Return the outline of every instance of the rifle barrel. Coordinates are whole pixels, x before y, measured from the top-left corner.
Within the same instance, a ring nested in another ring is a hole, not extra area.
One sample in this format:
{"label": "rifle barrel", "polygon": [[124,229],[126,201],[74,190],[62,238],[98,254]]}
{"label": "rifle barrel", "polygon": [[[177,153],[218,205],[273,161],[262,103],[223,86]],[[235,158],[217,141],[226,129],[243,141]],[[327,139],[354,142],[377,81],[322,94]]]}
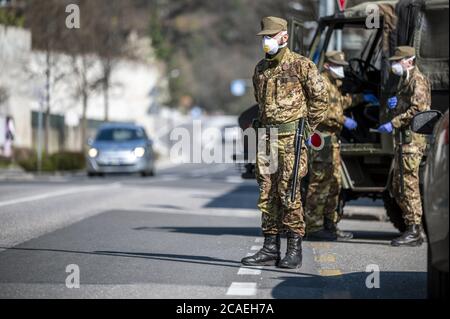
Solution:
{"label": "rifle barrel", "polygon": [[299,168],[301,160],[302,145],[303,139],[303,135],[305,123],[305,118],[302,118],[298,126],[296,131],[295,142],[295,154],[294,167],[292,180],[291,195],[291,202],[294,202],[295,200],[297,185],[297,181],[299,172]]}

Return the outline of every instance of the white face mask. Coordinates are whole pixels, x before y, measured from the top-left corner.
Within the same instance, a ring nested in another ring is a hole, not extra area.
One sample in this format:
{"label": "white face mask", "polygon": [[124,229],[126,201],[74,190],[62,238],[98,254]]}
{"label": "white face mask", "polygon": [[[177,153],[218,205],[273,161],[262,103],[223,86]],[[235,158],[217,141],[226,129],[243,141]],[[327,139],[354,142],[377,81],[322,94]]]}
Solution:
{"label": "white face mask", "polygon": [[398,76],[403,76],[404,70],[402,65],[398,62],[397,63],[393,63],[391,67],[392,73]]}
{"label": "white face mask", "polygon": [[[391,67],[392,73],[400,77],[404,75],[405,71],[401,63],[399,62],[394,62]],[[406,59],[405,62],[416,59],[414,55],[413,57]],[[413,68],[414,67],[412,67],[408,69],[408,71]]]}
{"label": "white face mask", "polygon": [[287,46],[287,43],[280,45],[279,46],[277,38],[280,36],[284,36],[286,33],[284,32],[272,38],[268,36],[264,36],[262,41],[263,51],[268,54],[272,55],[276,54],[279,50],[279,49],[284,47]]}
{"label": "white face mask", "polygon": [[344,67],[342,66],[330,66],[329,69],[333,76],[338,79],[342,79],[345,78]]}

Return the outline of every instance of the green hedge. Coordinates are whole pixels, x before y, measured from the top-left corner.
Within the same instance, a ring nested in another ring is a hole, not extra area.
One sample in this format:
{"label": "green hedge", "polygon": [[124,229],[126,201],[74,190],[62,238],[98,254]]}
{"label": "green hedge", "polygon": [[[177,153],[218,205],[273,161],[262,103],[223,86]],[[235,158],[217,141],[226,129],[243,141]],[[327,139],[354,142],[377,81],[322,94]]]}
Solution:
{"label": "green hedge", "polygon": [[[75,152],[61,152],[42,157],[42,171],[46,172],[65,171],[70,171],[81,170],[85,168],[85,157],[83,153]],[[32,172],[37,171],[38,162],[36,153],[27,158],[22,159],[18,161],[19,165],[23,167],[26,171],[30,171]]]}

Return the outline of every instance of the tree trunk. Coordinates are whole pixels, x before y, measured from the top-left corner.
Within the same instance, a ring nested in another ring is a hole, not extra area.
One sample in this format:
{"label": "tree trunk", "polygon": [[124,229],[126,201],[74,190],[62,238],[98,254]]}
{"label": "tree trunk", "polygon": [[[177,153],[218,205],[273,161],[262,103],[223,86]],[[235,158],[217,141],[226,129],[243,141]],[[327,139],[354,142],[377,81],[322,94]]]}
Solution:
{"label": "tree trunk", "polygon": [[109,76],[105,76],[105,78],[103,82],[103,86],[104,102],[104,121],[107,122],[109,121]]}
{"label": "tree trunk", "polygon": [[87,146],[87,112],[88,98],[88,94],[85,90],[82,94],[82,108],[83,108],[82,112],[81,131],[81,151],[85,153]]}

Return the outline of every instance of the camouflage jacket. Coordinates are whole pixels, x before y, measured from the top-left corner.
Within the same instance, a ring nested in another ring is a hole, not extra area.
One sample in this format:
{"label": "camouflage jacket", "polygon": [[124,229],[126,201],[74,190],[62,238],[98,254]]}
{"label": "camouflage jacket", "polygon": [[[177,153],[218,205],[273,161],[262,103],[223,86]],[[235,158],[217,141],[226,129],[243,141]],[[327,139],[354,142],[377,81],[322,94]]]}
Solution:
{"label": "camouflage jacket", "polygon": [[[408,129],[412,118],[418,113],[424,111],[429,110],[431,106],[431,88],[428,80],[420,71],[417,66],[410,71],[408,76],[400,81],[397,92],[398,103],[397,107],[393,110],[393,116],[392,123],[396,131],[396,141],[398,141],[399,129],[404,128]],[[426,140],[424,136],[419,134],[411,133],[411,138],[412,146],[424,147],[426,144]],[[413,149],[410,151],[414,152],[417,150]]]}
{"label": "camouflage jacket", "polygon": [[328,96],[324,80],[311,60],[293,52],[286,48],[281,51],[278,55],[278,59],[271,61],[265,58],[257,64],[253,78],[253,83],[255,91],[255,98],[259,106],[259,120],[263,125],[287,123],[294,121],[302,117],[307,117],[310,130],[314,130],[317,126],[325,117],[328,105]]}
{"label": "camouflage jacket", "polygon": [[340,90],[341,85],[342,85],[341,81],[335,79],[330,76],[328,72],[324,71],[322,75],[325,81],[327,89],[329,96],[329,105],[327,113],[324,121],[319,125],[318,129],[324,133],[339,134],[341,131],[345,122],[344,111],[352,106],[354,102],[357,103],[358,98],[353,98],[350,94],[343,95]]}

